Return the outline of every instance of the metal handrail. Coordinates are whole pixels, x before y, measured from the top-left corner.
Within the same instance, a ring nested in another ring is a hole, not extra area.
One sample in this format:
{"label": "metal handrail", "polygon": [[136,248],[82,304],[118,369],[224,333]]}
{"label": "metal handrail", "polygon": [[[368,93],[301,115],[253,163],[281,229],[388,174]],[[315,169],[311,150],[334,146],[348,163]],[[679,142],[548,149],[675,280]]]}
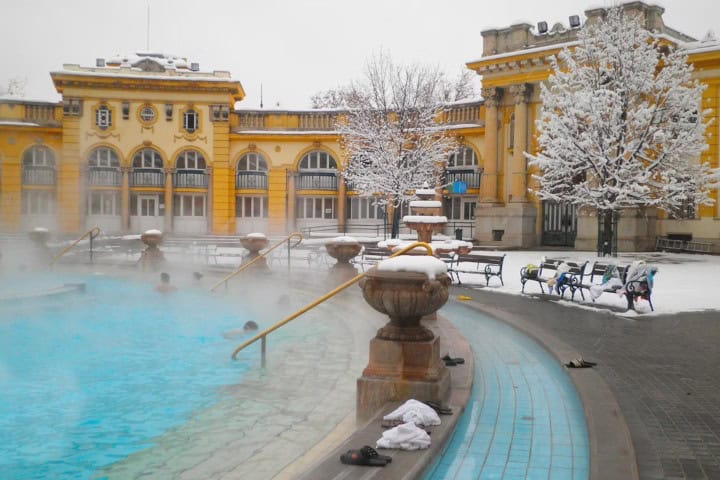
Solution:
{"label": "metal handrail", "polygon": [[[265,366],[266,340],[266,336],[311,309],[355,283],[365,276],[372,269],[362,273],[349,280],[292,314],[279,321],[256,335],[234,349],[231,355],[232,359],[236,359],[237,353],[258,340],[262,340],[261,352],[262,356],[262,365]],[[422,242],[415,242],[390,255],[390,257],[401,255],[417,247],[424,247],[427,251],[427,255],[433,255],[432,247],[426,243]]]}
{"label": "metal handrail", "polygon": [[[259,255],[250,261],[242,265],[236,270],[232,272],[211,287],[210,291],[214,291],[219,286],[232,278],[261,259],[266,257],[270,252],[284,243],[288,242],[288,249],[293,248],[303,241],[303,235],[299,232],[294,232]],[[298,237],[299,238],[298,242],[293,245],[289,245],[289,240],[294,237]]]}
{"label": "metal handrail", "polygon": [[92,263],[92,240],[96,237],[101,233],[101,229],[96,226],[86,232],[80,237],[67,247],[55,256],[53,258],[50,263],[51,267],[55,263],[64,255],[74,247],[81,241],[89,235],[90,235],[90,258]]}

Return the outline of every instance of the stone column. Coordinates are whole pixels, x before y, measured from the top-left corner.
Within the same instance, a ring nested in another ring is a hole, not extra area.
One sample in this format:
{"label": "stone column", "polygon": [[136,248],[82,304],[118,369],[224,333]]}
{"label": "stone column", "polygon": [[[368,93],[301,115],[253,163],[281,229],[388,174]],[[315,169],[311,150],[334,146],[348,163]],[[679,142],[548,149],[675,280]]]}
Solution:
{"label": "stone column", "polygon": [[497,169],[498,147],[498,107],[503,93],[502,89],[493,87],[482,89],[482,95],[485,101],[486,114],[485,123],[485,144],[483,170],[480,192],[480,202],[492,204],[498,203],[497,194],[498,196],[498,174]]}
{"label": "stone column", "polygon": [[507,169],[511,176],[511,184],[509,202],[527,202],[527,162],[524,155],[527,149],[528,129],[528,104],[532,89],[532,84],[519,84],[510,87],[510,92],[513,98],[515,105],[514,109],[515,125],[513,143],[513,155],[511,163],[511,168]]}
{"label": "stone column", "polygon": [[130,204],[129,175],[132,169],[131,167],[121,167],[121,231],[128,232],[130,228],[129,218],[130,214],[129,210]]}
{"label": "stone column", "polygon": [[206,215],[207,219],[206,234],[212,234],[213,216],[213,176],[212,178],[213,166],[207,166],[206,171],[208,178],[208,185],[206,199]]}
{"label": "stone column", "polygon": [[343,176],[338,172],[338,180],[337,205],[337,212],[338,228],[340,232],[345,232],[346,216],[346,186],[345,181]]}
{"label": "stone column", "polygon": [[172,231],[173,202],[173,179],[172,175],[176,169],[167,167],[169,168],[165,168],[165,186],[164,190],[165,200],[164,225],[164,232],[168,233]]}

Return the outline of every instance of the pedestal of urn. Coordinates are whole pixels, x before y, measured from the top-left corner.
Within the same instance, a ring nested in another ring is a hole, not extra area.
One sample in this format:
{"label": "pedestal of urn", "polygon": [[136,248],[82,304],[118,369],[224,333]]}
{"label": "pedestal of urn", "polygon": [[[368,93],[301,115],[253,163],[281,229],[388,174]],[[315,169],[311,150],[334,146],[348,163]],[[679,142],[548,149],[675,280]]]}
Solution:
{"label": "pedestal of urn", "polygon": [[447,222],[445,221],[435,223],[429,222],[415,222],[406,220],[405,223],[408,228],[417,232],[418,240],[419,242],[430,243],[432,242],[432,234],[442,232]]}
{"label": "pedestal of urn", "polygon": [[[243,259],[243,264],[247,263],[260,256],[259,251],[265,248],[269,245],[269,240],[264,236],[255,236],[249,235],[240,238],[241,246],[250,252]],[[266,258],[262,257],[253,263],[253,267],[264,268],[268,268]]]}
{"label": "pedestal of urn", "polygon": [[438,310],[447,300],[450,281],[445,273],[430,280],[424,273],[383,271],[372,269],[360,282],[365,300],[375,309],[390,316],[390,322],[378,330],[376,337],[371,340],[369,361],[357,383],[357,418],[366,420],[388,401],[402,401],[412,398],[427,400],[442,401],[449,391],[450,381],[449,372],[440,358],[439,338],[421,324],[421,318]]}
{"label": "pedestal of urn", "polygon": [[153,230],[142,233],[140,240],[146,245],[146,249],[141,253],[140,264],[143,269],[148,269],[157,270],[165,261],[164,255],[158,247],[162,241],[162,232]]}

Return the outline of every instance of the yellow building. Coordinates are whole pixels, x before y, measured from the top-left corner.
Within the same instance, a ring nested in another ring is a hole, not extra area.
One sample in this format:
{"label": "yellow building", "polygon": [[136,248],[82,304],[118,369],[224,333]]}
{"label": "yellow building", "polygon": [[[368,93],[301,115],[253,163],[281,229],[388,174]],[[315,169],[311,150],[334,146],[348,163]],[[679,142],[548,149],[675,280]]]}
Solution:
{"label": "yellow building", "polygon": [[[21,232],[40,225],[59,233],[77,235],[96,225],[107,232],[138,233],[152,227],[177,235],[266,233],[273,235],[300,229],[325,229],[331,231],[383,232],[384,211],[346,188],[342,178],[342,151],[334,126],[338,110],[248,110],[234,107],[244,96],[243,87],[226,72],[206,72],[184,58],[148,53],[98,60],[95,67],[68,65],[50,75],[63,100],[58,104],[0,98],[0,231]],[[550,75],[549,58],[575,40],[581,19],[571,17],[569,26],[519,25],[484,31],[482,57],[467,64],[481,76],[483,100],[450,106],[444,124],[463,146],[450,159],[444,180],[443,201],[449,222],[445,233],[498,246],[573,245],[582,249],[595,249],[596,223],[568,205],[541,203],[527,193],[530,178],[523,152],[536,150],[534,124],[540,108],[538,85]],[[706,134],[710,146],[701,159],[718,167],[718,86],[720,82],[720,41],[699,42],[664,25],[662,8],[635,1],[625,6],[643,13],[646,26],[687,49],[698,78],[708,85],[701,105],[716,119]],[[634,213],[624,214],[620,226],[620,251],[654,247],[655,235],[684,234],[720,245],[720,206],[699,208],[685,219]],[[585,11],[587,18],[599,15],[602,9]]]}

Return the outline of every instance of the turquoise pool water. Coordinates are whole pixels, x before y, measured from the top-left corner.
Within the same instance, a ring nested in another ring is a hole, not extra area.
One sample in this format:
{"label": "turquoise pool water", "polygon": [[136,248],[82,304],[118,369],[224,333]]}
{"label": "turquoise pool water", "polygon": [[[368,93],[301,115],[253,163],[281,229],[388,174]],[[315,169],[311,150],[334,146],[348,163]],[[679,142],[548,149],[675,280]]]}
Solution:
{"label": "turquoise pool water", "polygon": [[238,383],[248,367],[247,361],[230,361],[229,353],[238,340],[226,340],[221,333],[241,326],[254,315],[248,310],[240,311],[202,292],[185,291],[163,294],[153,291],[153,285],[98,276],[48,277],[36,278],[0,279],[4,291],[23,291],[54,287],[66,282],[86,282],[86,292],[29,300],[5,301],[0,306],[0,478],[17,480],[45,478],[60,479],[88,479],[99,469],[153,444],[153,438],[186,421],[195,412],[214,404],[223,393],[223,386]]}
{"label": "turquoise pool water", "polygon": [[435,462],[424,480],[472,480],[498,479],[587,480],[589,476],[589,454],[587,429],[580,399],[570,379],[558,361],[533,339],[504,323],[485,316],[465,306],[451,301],[441,310],[464,335],[472,347],[475,364],[474,381],[469,402],[444,452]]}

